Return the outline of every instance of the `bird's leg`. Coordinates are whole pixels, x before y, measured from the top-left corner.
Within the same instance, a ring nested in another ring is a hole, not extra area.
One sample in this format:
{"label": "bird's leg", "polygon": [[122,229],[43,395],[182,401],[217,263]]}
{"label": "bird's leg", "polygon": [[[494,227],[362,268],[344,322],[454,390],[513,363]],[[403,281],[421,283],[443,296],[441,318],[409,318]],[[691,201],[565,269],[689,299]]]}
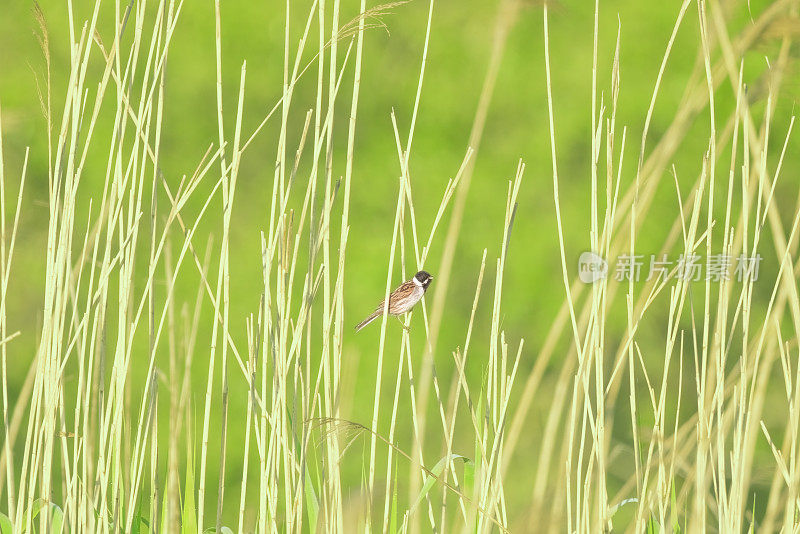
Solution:
{"label": "bird's leg", "polygon": [[410,333],[410,327],[403,323],[403,320],[397,315],[395,315],[395,316],[400,323],[402,327],[403,327],[405,331]]}

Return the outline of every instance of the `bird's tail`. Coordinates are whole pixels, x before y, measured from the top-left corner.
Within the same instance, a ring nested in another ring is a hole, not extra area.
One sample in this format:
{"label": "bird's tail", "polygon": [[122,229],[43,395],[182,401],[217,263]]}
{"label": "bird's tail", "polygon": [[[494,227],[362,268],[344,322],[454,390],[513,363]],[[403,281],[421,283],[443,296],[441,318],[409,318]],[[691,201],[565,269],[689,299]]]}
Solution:
{"label": "bird's tail", "polygon": [[357,332],[369,324],[377,318],[381,316],[383,311],[382,307],[375,311],[366,318],[355,327],[355,331]]}

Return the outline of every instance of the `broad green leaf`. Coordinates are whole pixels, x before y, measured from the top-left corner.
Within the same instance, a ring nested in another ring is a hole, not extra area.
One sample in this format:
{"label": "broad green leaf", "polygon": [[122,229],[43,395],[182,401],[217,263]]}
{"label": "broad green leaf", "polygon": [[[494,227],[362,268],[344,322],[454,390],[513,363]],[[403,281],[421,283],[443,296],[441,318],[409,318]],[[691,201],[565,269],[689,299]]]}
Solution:
{"label": "broad green leaf", "polygon": [[[50,533],[55,534],[59,534],[63,531],[64,515],[62,509],[57,505],[51,502],[48,507],[48,502],[42,498],[38,498],[33,502],[31,506],[25,513],[20,524],[20,531],[25,528],[28,522],[33,529],[37,517],[45,508],[49,509],[50,516],[49,523]],[[7,516],[0,514],[0,533],[4,534],[14,532],[13,525]]]}
{"label": "broad green leaf", "polygon": [[46,501],[41,498],[37,498],[31,505],[28,510],[24,513],[20,526],[20,531],[26,528],[29,523],[32,527],[34,521],[40,512],[42,508],[46,505]]}
{"label": "broad green leaf", "polygon": [[615,513],[619,511],[620,508],[628,504],[635,503],[639,503],[638,498],[630,498],[622,501],[613,506],[609,510],[609,517],[614,517]]}
{"label": "broad green leaf", "polygon": [[9,517],[4,514],[0,513],[0,534],[13,534],[13,525]]}
{"label": "broad green leaf", "polygon": [[465,493],[466,495],[471,497],[474,491],[475,467],[475,463],[467,458],[464,465],[464,472],[463,477]]}
{"label": "broad green leaf", "polygon": [[51,532],[54,534],[60,534],[63,530],[64,515],[61,508],[55,504],[51,504],[52,515],[51,528]]}
{"label": "broad green leaf", "polygon": [[[630,498],[622,501],[613,506],[609,509],[609,513],[607,523],[607,527],[609,531],[613,530],[613,526],[612,521],[615,514],[624,506],[628,504],[634,503],[638,503],[638,498]],[[648,534],[650,533],[649,526],[645,528]]]}

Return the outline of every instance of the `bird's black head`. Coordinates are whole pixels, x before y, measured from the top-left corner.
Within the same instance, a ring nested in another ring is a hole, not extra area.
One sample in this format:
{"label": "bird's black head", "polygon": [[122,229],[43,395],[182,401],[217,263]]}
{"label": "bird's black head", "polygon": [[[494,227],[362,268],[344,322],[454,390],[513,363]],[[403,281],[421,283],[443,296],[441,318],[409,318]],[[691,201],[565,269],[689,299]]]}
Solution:
{"label": "bird's black head", "polygon": [[425,271],[420,271],[415,274],[414,279],[423,289],[427,290],[428,287],[433,279],[433,276],[429,273]]}

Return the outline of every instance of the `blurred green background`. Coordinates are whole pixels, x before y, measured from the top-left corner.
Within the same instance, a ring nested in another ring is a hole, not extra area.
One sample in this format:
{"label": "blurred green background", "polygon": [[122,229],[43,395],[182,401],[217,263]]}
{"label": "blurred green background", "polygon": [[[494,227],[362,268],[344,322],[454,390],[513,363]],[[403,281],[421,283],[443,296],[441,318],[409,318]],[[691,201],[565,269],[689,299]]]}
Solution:
{"label": "blurred green background", "polygon": [[[509,35],[476,164],[450,286],[442,331],[434,359],[438,376],[450,378],[454,368],[450,352],[463,344],[483,248],[488,249],[487,270],[467,374],[477,388],[485,365],[495,261],[500,249],[507,186],[521,157],[526,166],[506,269],[502,326],[512,347],[526,339],[518,384],[523,384],[564,295],[554,213],[543,50],[542,10],[537,2],[523,2]],[[429,3],[413,0],[382,18],[388,30],[372,29],[366,34],[356,135],[345,290],[347,329],[372,310],[383,291],[396,202],[399,167],[389,112],[396,111],[402,139],[407,135],[417,84]],[[42,255],[46,240],[48,210],[46,124],[40,109],[35,79],[44,80],[44,59],[35,37],[31,3],[5,2],[0,15],[0,97],[8,197],[14,194],[25,146],[31,150],[16,262],[9,297],[11,331],[22,330],[13,347],[8,376],[13,400],[35,352],[44,286]],[[489,59],[498,2],[471,1],[435,3],[427,64],[410,166],[418,228],[426,237],[448,179],[454,176],[464,155]],[[567,259],[572,270],[580,253],[589,248],[592,35],[594,14],[592,1],[562,0],[551,12],[551,54],[559,171]],[[181,174],[190,174],[209,145],[217,144],[213,1],[185,2],[169,54],[163,136],[161,146],[162,167],[169,183],[178,184]],[[621,35],[620,94],[617,124],[628,128],[623,185],[632,182],[644,119],[664,50],[679,8],[678,2],[601,1],[598,88],[609,96],[611,66],[618,27]],[[285,7],[282,3],[222,2],[223,81],[227,129],[232,134],[241,63],[247,61],[244,132],[252,131],[281,95]],[[233,216],[231,330],[240,347],[245,347],[245,318],[258,308],[260,269],[260,232],[267,229],[279,121],[273,120],[244,155]],[[356,336],[345,330],[342,417],[365,423],[371,419],[378,328],[369,328]],[[673,118],[697,58],[699,43],[696,7],[692,6],[678,35],[652,119],[650,139],[657,140]],[[65,1],[42,2],[50,33],[54,114],[59,118],[70,57]],[[707,111],[687,135],[674,161],[681,184],[691,184],[699,171],[708,137]],[[657,247],[678,211],[670,180],[664,180],[663,201],[653,205],[639,243]],[[289,154],[295,150],[305,111],[314,106],[315,66],[297,87],[293,105],[295,130],[289,133]],[[192,403],[201,414],[211,322],[206,319],[195,356]],[[349,70],[339,99],[334,176],[344,175],[346,121],[352,76]],[[747,25],[769,2],[726,2],[732,32]],[[535,403],[519,451],[536,450],[549,406]],[[777,105],[775,130],[784,133],[798,88],[794,68]],[[760,74],[778,42],[765,37],[746,56],[746,73]],[[89,160],[82,187],[85,201],[101,189],[107,161]],[[791,207],[797,192],[797,160],[789,161],[776,198]],[[529,495],[525,472],[509,477],[507,497],[514,506],[524,507]],[[222,209],[217,201],[195,241],[202,251],[207,234],[220,234]],[[310,2],[291,2],[291,44],[299,39]],[[426,269],[437,274],[449,212],[435,239]],[[190,264],[176,300],[192,304],[198,281]],[[245,415],[246,391],[232,387],[229,415],[234,421]],[[390,406],[397,353],[390,350],[384,374],[387,410]],[[104,43],[112,42],[113,3],[106,3],[100,19]],[[557,352],[539,398],[547,399],[563,358]],[[230,488],[238,487],[241,464],[232,453],[226,469]],[[421,314],[414,314],[414,354],[421,356],[423,347]],[[400,417],[399,442],[410,450],[412,442],[408,417]],[[723,83],[717,107],[728,111],[734,102],[729,85]],[[362,468],[357,458],[342,467],[352,474],[351,489],[359,483]],[[342,22],[357,15],[358,2],[343,2]],[[230,428],[229,448],[241,442],[243,424]],[[89,12],[85,2],[76,7],[76,33]],[[145,368],[132,368],[131,384],[141,383]],[[472,442],[454,444],[455,452],[469,454]],[[626,320],[622,314],[610,322],[621,334]],[[399,340],[399,328],[389,324],[390,344]],[[217,461],[211,457],[209,479],[213,488]],[[316,44],[312,39],[303,62],[310,60]],[[241,387],[241,374],[231,372],[232,383]],[[431,402],[429,424],[439,426]],[[205,186],[215,182],[216,165]],[[657,341],[653,357],[664,347]],[[400,282],[399,266],[392,280]],[[212,456],[219,444],[212,438]],[[431,440],[434,452],[442,445]]]}

